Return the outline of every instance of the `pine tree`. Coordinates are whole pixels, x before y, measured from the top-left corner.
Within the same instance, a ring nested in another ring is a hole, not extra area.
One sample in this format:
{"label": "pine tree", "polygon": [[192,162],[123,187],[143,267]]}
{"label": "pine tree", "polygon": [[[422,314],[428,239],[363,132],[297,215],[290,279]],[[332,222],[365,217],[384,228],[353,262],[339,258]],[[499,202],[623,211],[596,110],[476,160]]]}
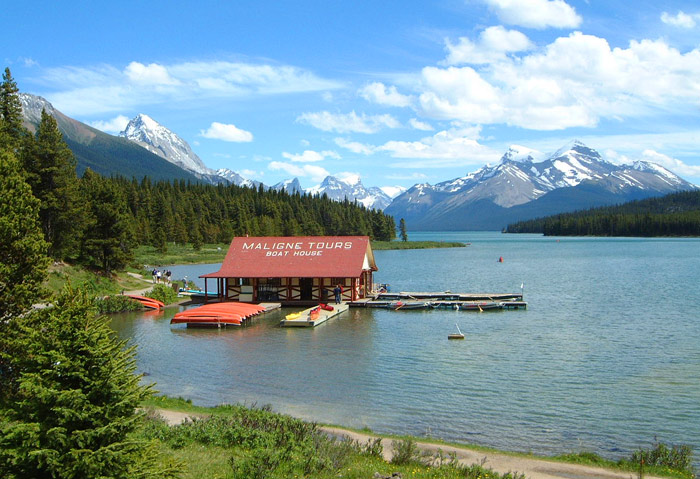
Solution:
{"label": "pine tree", "polygon": [[10,69],[6,67],[3,76],[3,81],[0,87],[0,132],[4,133],[8,136],[4,136],[5,141],[10,141],[11,146],[17,148],[22,137],[26,135],[26,130],[22,124],[22,106],[18,95],[19,91],[16,83],[11,74]]}
{"label": "pine tree", "polygon": [[19,163],[11,152],[0,150],[0,305],[0,325],[12,316],[20,315],[41,298],[41,284],[45,277],[49,260],[46,254],[48,246],[44,240],[38,221],[39,201],[32,196],[30,187],[24,180]]}
{"label": "pine tree", "polygon": [[98,317],[93,305],[84,292],[67,289],[56,301],[56,305],[12,321],[10,331],[0,339],[0,351],[11,364],[12,378],[3,381],[0,399],[0,477],[11,479],[48,477],[57,478],[99,478],[172,477],[174,471],[169,466],[159,471],[154,469],[156,454],[154,447],[129,435],[139,424],[141,414],[136,411],[140,403],[151,394],[150,387],[139,385],[140,376],[135,375],[135,349],[116,337],[106,318]]}
{"label": "pine tree", "polygon": [[37,130],[33,149],[25,154],[25,168],[28,174],[28,179],[34,194],[40,201],[40,219],[46,240],[50,243],[49,255],[56,259],[66,259],[77,255],[80,235],[82,231],[82,214],[79,200],[78,179],[76,175],[74,156],[66,144],[54,118],[42,109],[41,120]]}
{"label": "pine tree", "polygon": [[408,241],[408,237],[406,228],[406,224],[404,218],[401,218],[399,224],[400,237],[403,242],[407,242]]}
{"label": "pine tree", "polygon": [[133,258],[133,229],[124,196],[114,181],[102,178],[97,174],[87,169],[81,181],[81,195],[88,209],[87,214],[87,227],[85,232],[81,249],[81,258],[89,265],[99,268],[103,271],[108,273],[116,269],[120,269],[127,265]]}

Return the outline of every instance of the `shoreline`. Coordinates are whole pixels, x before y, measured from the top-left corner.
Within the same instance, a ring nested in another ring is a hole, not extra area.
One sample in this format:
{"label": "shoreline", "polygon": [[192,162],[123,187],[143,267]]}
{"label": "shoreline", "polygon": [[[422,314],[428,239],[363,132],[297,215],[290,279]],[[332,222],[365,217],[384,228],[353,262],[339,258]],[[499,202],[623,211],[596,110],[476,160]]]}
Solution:
{"label": "shoreline", "polygon": [[[318,428],[330,436],[366,443],[379,438],[383,447],[383,459],[388,462],[393,458],[393,441],[410,438],[415,441],[416,445],[420,450],[430,454],[454,454],[459,463],[466,465],[481,465],[501,474],[512,472],[522,473],[529,479],[627,479],[639,473],[628,470],[595,465],[581,464],[551,457],[545,457],[529,454],[498,450],[474,445],[451,443],[410,436],[399,436],[380,434],[369,431],[359,431],[341,426],[318,423]],[[190,405],[175,409],[171,408],[176,400],[167,398],[168,408],[159,407],[149,401],[142,409],[152,410],[171,426],[176,426],[194,418],[202,419],[214,414],[212,408]],[[663,477],[649,474],[643,474],[647,479],[660,479]],[[181,409],[193,409],[188,411]]]}

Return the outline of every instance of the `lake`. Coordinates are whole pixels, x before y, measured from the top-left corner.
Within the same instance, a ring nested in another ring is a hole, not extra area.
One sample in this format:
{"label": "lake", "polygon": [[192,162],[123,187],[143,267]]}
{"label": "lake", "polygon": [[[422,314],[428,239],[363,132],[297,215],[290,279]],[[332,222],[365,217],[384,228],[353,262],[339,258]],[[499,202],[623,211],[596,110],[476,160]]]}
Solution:
{"label": "lake", "polygon": [[[138,347],[138,368],[161,393],[190,399],[196,404],[208,406],[224,403],[270,404],[275,410],[303,418],[388,433],[428,436],[509,450],[547,454],[592,451],[615,460],[655,441],[693,446],[697,463],[700,439],[700,239],[554,238],[531,235],[505,235],[493,232],[451,232],[443,233],[408,233],[411,240],[469,241],[466,248],[376,251],[376,282],[389,283],[393,291],[520,292],[522,284],[528,310],[490,312],[353,310],[314,329],[283,329],[277,325],[290,308],[254,320],[249,327],[217,330],[188,329],[168,324],[178,307],[159,312],[113,315],[112,325],[122,338],[130,338]],[[171,266],[174,280],[219,270],[219,265]],[[447,341],[447,334],[456,330],[455,322],[467,336],[465,341]]]}

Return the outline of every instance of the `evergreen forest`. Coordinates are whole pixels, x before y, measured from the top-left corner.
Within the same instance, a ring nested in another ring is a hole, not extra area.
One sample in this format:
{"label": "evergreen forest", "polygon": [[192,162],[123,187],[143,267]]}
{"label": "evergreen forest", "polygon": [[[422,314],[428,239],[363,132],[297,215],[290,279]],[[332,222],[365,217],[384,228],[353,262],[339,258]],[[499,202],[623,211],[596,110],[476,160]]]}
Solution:
{"label": "evergreen forest", "polygon": [[205,243],[228,243],[235,236],[367,235],[374,240],[388,241],[396,236],[393,217],[350,201],[338,202],[322,196],[283,192],[259,188],[207,184],[195,181],[180,179],[154,181],[149,178],[104,177],[87,168],[80,179],[76,173],[76,161],[53,117],[44,112],[34,135],[24,128],[17,85],[6,68],[2,88],[2,139],[0,147],[3,157],[10,155],[17,161],[12,163],[29,186],[33,197],[38,200],[40,226],[51,258],[58,261],[76,262],[108,273],[128,265],[134,248],[140,245],[151,245],[162,250],[167,248],[167,243],[192,244],[196,249]]}
{"label": "evergreen forest", "polygon": [[700,190],[673,193],[662,197],[648,198],[619,205],[595,208],[583,211],[560,214],[516,223],[508,225],[505,232],[510,233],[541,233],[547,236],[618,236],[641,237],[683,237],[700,236]]}

